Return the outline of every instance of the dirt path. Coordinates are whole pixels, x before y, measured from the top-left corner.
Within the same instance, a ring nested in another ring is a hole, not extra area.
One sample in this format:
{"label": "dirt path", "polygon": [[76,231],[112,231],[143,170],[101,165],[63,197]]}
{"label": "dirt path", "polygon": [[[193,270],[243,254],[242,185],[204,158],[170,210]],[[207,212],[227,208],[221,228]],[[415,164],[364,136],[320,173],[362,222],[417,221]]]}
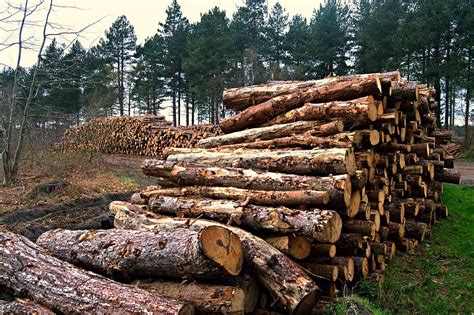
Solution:
{"label": "dirt path", "polygon": [[474,186],[474,161],[464,160],[456,160],[455,163],[455,169],[460,172],[461,172],[461,184],[469,186]]}

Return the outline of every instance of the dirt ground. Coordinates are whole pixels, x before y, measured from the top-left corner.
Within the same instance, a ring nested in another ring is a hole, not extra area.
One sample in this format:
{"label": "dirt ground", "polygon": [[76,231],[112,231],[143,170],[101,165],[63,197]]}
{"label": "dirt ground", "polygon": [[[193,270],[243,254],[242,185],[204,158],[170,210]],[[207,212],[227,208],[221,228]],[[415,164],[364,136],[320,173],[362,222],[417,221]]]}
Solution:
{"label": "dirt ground", "polygon": [[474,161],[466,160],[456,160],[455,163],[455,169],[460,172],[461,172],[461,184],[469,186],[474,186]]}
{"label": "dirt ground", "polygon": [[[140,169],[140,164],[146,157],[119,155],[96,155],[91,158],[89,155],[64,155],[58,154],[45,157],[46,163],[37,163],[33,165],[25,165],[17,183],[10,187],[0,187],[0,229],[7,229],[23,235],[34,240],[45,231],[57,228],[80,229],[88,229],[109,228],[113,227],[112,218],[108,211],[108,204],[114,200],[128,200],[132,193],[154,183],[153,179],[143,175]],[[42,191],[48,184],[60,181],[66,184],[53,191]]]}

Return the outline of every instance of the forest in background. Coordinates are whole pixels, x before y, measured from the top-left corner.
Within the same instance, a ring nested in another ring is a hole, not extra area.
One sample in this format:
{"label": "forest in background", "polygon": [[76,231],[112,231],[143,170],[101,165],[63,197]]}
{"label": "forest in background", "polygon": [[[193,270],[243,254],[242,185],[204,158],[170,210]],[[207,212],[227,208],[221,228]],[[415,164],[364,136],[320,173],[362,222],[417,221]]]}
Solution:
{"label": "forest in background", "polygon": [[[412,0],[406,1],[388,0],[324,1],[308,21],[300,15],[290,17],[279,3],[269,8],[265,0],[248,0],[230,17],[217,7],[202,15],[198,23],[190,23],[182,13],[179,3],[173,0],[168,8],[166,22],[157,24],[157,32],[139,44],[132,26],[125,16],[118,17],[95,47],[85,50],[79,40],[66,47],[54,39],[46,46],[37,65],[19,72],[20,97],[15,100],[20,104],[29,92],[32,73],[36,71],[33,99],[29,113],[29,124],[37,128],[69,127],[94,117],[116,115],[163,114],[170,103],[173,125],[188,125],[200,123],[216,123],[231,113],[222,106],[222,93],[225,88],[263,83],[272,80],[304,80],[351,73],[378,72],[399,69],[407,79],[427,82],[438,91],[438,101],[441,105],[437,113],[438,121],[448,129],[470,121],[470,101],[473,96],[473,39],[474,11],[471,1]],[[16,69],[4,67],[0,75],[1,107],[8,106]]]}

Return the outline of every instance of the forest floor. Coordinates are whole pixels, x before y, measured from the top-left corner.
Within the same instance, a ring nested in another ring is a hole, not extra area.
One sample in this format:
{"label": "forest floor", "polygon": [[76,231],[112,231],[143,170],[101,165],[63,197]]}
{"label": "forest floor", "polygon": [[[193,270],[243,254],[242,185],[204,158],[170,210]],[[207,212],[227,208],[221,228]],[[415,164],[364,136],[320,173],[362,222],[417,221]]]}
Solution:
{"label": "forest floor", "polygon": [[[472,313],[474,309],[474,190],[466,186],[445,185],[443,200],[448,206],[450,216],[435,225],[432,238],[425,241],[414,254],[399,253],[389,264],[382,285],[368,281],[363,281],[347,293],[333,309],[337,314],[407,314]],[[153,183],[153,179],[141,174],[140,164],[144,158],[121,155],[92,155],[81,153],[69,154],[45,153],[36,156],[34,162],[24,163],[18,183],[12,187],[0,189],[0,228],[6,228],[26,236],[33,240],[46,230],[57,228],[100,228],[111,227],[112,221],[107,208],[108,203],[113,200],[126,200],[134,192]],[[456,167],[463,173],[462,182],[466,184],[474,184],[474,161],[456,161]],[[67,184],[52,192],[41,191],[44,185],[59,180]]]}

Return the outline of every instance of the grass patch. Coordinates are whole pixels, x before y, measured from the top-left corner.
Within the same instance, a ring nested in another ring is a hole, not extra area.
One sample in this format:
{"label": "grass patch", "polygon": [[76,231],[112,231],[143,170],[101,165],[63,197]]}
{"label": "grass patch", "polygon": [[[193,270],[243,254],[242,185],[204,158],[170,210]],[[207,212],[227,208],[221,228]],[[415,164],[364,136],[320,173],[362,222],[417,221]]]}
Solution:
{"label": "grass patch", "polygon": [[423,314],[471,313],[474,311],[474,190],[465,186],[445,185],[443,200],[449,210],[449,217],[440,221],[434,228],[432,238],[424,243],[414,255],[400,253],[389,263],[383,283],[379,288],[378,284],[367,281],[362,282],[355,291],[357,295],[364,297],[388,314],[410,314],[414,313]]}

